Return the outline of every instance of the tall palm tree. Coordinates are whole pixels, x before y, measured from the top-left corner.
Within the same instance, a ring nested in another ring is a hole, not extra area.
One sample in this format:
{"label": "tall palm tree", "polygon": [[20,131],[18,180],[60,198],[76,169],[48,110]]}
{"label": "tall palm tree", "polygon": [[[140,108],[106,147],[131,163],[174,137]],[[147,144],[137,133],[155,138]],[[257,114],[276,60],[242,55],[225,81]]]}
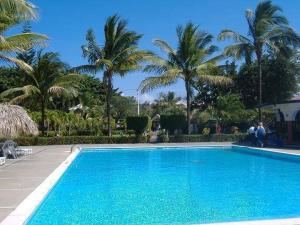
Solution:
{"label": "tall palm tree", "polygon": [[199,30],[197,26],[189,22],[185,27],[181,26],[177,26],[177,32],[178,44],[177,49],[173,49],[169,44],[162,40],[155,40],[154,44],[162,49],[167,55],[166,59],[157,56],[155,60],[150,64],[145,67],[145,72],[154,73],[156,76],[146,78],[141,84],[141,91],[144,92],[149,91],[155,88],[163,86],[167,86],[175,83],[178,79],[182,79],[184,81],[185,85],[187,101],[187,129],[190,134],[190,116],[191,106],[192,84],[196,80],[201,80],[207,82],[218,84],[223,84],[231,82],[231,79],[221,76],[214,76],[207,74],[208,68],[216,66],[216,62],[221,58],[219,56],[211,57],[217,50],[216,46],[212,45],[211,44],[213,37],[208,33]]}
{"label": "tall palm tree", "polygon": [[251,63],[254,53],[258,64],[259,82],[258,100],[259,108],[259,119],[261,120],[262,89],[262,60],[264,53],[268,51],[277,52],[284,50],[289,47],[299,45],[300,41],[299,37],[293,29],[289,27],[288,20],[281,14],[282,10],[271,2],[273,1],[262,1],[257,6],[255,11],[248,9],[245,15],[248,26],[248,35],[244,36],[238,33],[228,29],[222,30],[218,37],[219,40],[224,40],[228,38],[233,39],[235,43],[225,48],[224,54],[228,56],[233,56],[238,59],[244,57],[247,63]]}
{"label": "tall palm tree", "polygon": [[86,37],[87,44],[82,46],[83,56],[88,59],[89,65],[84,65],[74,68],[75,71],[92,73],[94,74],[103,70],[103,80],[107,87],[106,98],[106,111],[108,122],[108,135],[111,136],[111,100],[113,88],[113,76],[118,75],[122,77],[126,75],[129,72],[141,69],[140,63],[144,61],[146,57],[151,55],[150,52],[138,50],[138,42],[142,36],[134,32],[127,29],[127,22],[121,19],[116,14],[107,19],[104,29],[104,42],[101,46],[97,44],[96,39],[92,30],[88,30]]}
{"label": "tall palm tree", "polygon": [[39,106],[41,111],[41,120],[40,122],[43,135],[45,130],[45,111],[49,102],[51,102],[53,97],[73,97],[77,96],[77,90],[79,83],[81,79],[79,75],[75,74],[66,74],[66,66],[59,58],[58,53],[45,53],[39,52],[33,65],[32,66],[32,72],[25,72],[26,79],[24,82],[24,86],[10,89],[1,93],[0,98],[10,97],[11,103],[22,103],[26,101],[30,101],[34,100]]}
{"label": "tall palm tree", "polygon": [[48,38],[44,35],[38,34],[30,32],[23,32],[25,33],[9,36],[4,35],[7,31],[7,30],[23,22],[36,18],[36,10],[35,6],[28,2],[24,0],[1,0],[0,3],[0,63],[12,63],[17,65],[22,68],[28,70],[32,68],[21,60],[14,57],[15,53],[19,53],[24,51],[30,48],[35,45],[39,45],[44,44],[44,40]]}

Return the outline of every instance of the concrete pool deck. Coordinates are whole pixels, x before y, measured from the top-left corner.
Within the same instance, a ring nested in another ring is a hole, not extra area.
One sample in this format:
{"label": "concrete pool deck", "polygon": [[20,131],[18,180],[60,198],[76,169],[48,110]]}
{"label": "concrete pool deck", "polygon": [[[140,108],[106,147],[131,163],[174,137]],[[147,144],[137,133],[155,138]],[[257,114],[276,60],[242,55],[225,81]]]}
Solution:
{"label": "concrete pool deck", "polygon": [[[70,151],[71,145],[56,145],[51,146],[37,146],[31,147],[33,150],[33,154],[16,160],[15,159],[7,160],[4,166],[0,166],[0,221],[4,220],[11,212],[15,210],[18,205],[28,196],[57,168],[70,156]],[[232,143],[205,143],[177,143],[155,144],[116,144],[94,145],[80,145],[83,147],[146,147],[169,146],[230,146]],[[276,152],[283,152],[291,154],[300,155],[300,150],[278,149],[265,149]],[[294,220],[293,223],[289,223],[290,221],[284,221],[288,223],[280,223],[282,224],[300,224],[300,220]],[[233,223],[236,224],[243,224],[241,223]],[[4,225],[6,223],[0,223]],[[270,222],[265,224],[271,224]],[[250,222],[249,224],[254,224]]]}

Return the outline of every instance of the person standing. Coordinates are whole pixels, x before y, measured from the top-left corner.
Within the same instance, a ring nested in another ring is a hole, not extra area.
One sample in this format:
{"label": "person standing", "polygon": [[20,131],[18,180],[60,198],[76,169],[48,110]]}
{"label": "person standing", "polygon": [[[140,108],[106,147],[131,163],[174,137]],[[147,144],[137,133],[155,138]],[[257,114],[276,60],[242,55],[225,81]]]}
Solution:
{"label": "person standing", "polygon": [[251,144],[255,146],[257,142],[256,139],[256,132],[257,128],[255,126],[251,126],[248,130],[248,132],[250,139]]}
{"label": "person standing", "polygon": [[264,129],[263,124],[264,123],[260,122],[256,132],[257,140],[258,143],[257,143],[259,147],[263,147],[264,145],[264,138],[266,134],[265,127]]}

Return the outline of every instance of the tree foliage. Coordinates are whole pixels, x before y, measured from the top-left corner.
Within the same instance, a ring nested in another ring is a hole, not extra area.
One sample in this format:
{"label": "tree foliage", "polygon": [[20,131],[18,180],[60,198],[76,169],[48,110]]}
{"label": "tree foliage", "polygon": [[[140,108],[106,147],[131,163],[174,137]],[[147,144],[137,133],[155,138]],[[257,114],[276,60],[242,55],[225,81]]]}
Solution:
{"label": "tree foliage", "polygon": [[126,121],[127,125],[127,129],[129,130],[133,130],[139,135],[146,131],[150,131],[151,127],[151,121],[150,117],[146,116],[137,116],[133,117],[127,117]]}
{"label": "tree foliage", "polygon": [[77,96],[77,89],[79,84],[80,78],[77,74],[66,74],[66,66],[59,58],[58,53],[45,53],[39,52],[36,56],[35,61],[32,67],[33,70],[30,72],[23,71],[23,75],[26,77],[22,86],[12,88],[5,91],[1,93],[0,97],[9,97],[11,103],[21,104],[27,101],[35,101],[41,111],[42,115],[40,123],[43,133],[45,129],[45,110],[50,102],[52,102],[54,97],[65,97],[65,98]]}
{"label": "tree foliage", "polygon": [[[279,52],[285,55],[290,52],[290,47],[295,47],[300,45],[300,38],[296,32],[290,27],[287,18],[280,13],[282,12],[281,8],[275,5],[269,0],[265,1],[261,1],[257,6],[255,11],[248,9],[245,14],[248,27],[248,35],[244,36],[234,31],[227,29],[223,30],[219,35],[218,40],[224,40],[229,38],[234,41],[234,44],[227,46],[224,51],[224,55],[228,56],[232,56],[238,59],[244,58],[248,66],[252,61],[254,53],[257,61],[258,75],[258,86],[254,86],[253,88],[258,88],[257,100],[257,104],[260,105],[263,103],[262,88],[262,60],[265,53],[272,52]],[[259,116],[261,119],[261,111],[259,106]]]}
{"label": "tree foliage", "polygon": [[142,36],[133,31],[127,30],[127,22],[116,15],[108,17],[104,27],[104,41],[103,45],[99,45],[96,40],[93,30],[88,30],[86,37],[87,44],[82,46],[83,56],[87,59],[89,64],[80,66],[73,69],[76,71],[91,73],[96,73],[103,70],[103,80],[106,85],[106,106],[108,122],[108,135],[111,136],[111,103],[113,87],[113,76],[119,75],[120,76],[124,76],[129,72],[141,69],[141,64],[146,58],[146,57],[151,55],[149,52],[140,50],[138,48],[138,42]]}
{"label": "tree foliage", "polygon": [[199,27],[189,22],[186,26],[177,26],[177,38],[178,40],[177,49],[173,49],[169,44],[162,40],[155,40],[154,44],[163,50],[168,56],[164,58],[157,56],[155,60],[150,64],[146,66],[145,71],[156,75],[146,78],[141,84],[141,90],[144,92],[163,86],[168,86],[176,83],[178,79],[182,79],[184,81],[185,85],[187,100],[187,130],[190,134],[190,126],[191,114],[190,116],[191,107],[192,83],[198,80],[211,83],[230,83],[230,79],[223,76],[215,76],[207,73],[209,68],[216,66],[216,63],[221,57],[211,57],[217,50],[216,46],[212,45],[212,35],[206,32],[199,30]]}
{"label": "tree foliage", "polygon": [[[264,75],[262,79],[262,86],[264,90],[263,98],[263,102],[270,103],[276,103],[287,100],[293,96],[298,90],[297,80],[300,73],[299,66],[295,63],[289,58],[281,57],[282,56],[274,58],[264,58],[262,66],[262,70]],[[250,88],[258,85],[258,66],[255,62],[250,65],[245,64],[241,68],[235,82],[238,90],[241,96],[243,102],[247,108],[251,108],[257,106],[257,89]]]}

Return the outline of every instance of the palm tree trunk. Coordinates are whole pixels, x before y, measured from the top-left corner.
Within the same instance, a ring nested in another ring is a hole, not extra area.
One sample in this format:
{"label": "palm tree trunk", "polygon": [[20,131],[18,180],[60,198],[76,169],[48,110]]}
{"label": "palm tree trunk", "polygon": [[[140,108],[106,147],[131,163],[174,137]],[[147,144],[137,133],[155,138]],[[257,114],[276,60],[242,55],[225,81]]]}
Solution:
{"label": "palm tree trunk", "polygon": [[262,101],[262,63],[261,56],[259,53],[257,56],[258,62],[259,78],[259,97],[258,95],[259,104],[258,108],[259,112],[259,121],[263,120],[262,119],[262,113],[261,109]]}
{"label": "palm tree trunk", "polygon": [[191,95],[190,90],[190,85],[188,81],[186,81],[185,84],[186,89],[187,103],[187,133],[189,134],[191,133],[190,128],[190,93]]}
{"label": "palm tree trunk", "polygon": [[45,134],[45,102],[43,98],[41,100],[41,126],[42,136],[46,135]]}
{"label": "palm tree trunk", "polygon": [[111,103],[112,87],[112,80],[110,75],[106,78],[108,79],[107,82],[107,91],[106,100],[107,108],[106,106],[107,116],[107,124],[108,136],[111,136],[112,135],[111,120]]}

